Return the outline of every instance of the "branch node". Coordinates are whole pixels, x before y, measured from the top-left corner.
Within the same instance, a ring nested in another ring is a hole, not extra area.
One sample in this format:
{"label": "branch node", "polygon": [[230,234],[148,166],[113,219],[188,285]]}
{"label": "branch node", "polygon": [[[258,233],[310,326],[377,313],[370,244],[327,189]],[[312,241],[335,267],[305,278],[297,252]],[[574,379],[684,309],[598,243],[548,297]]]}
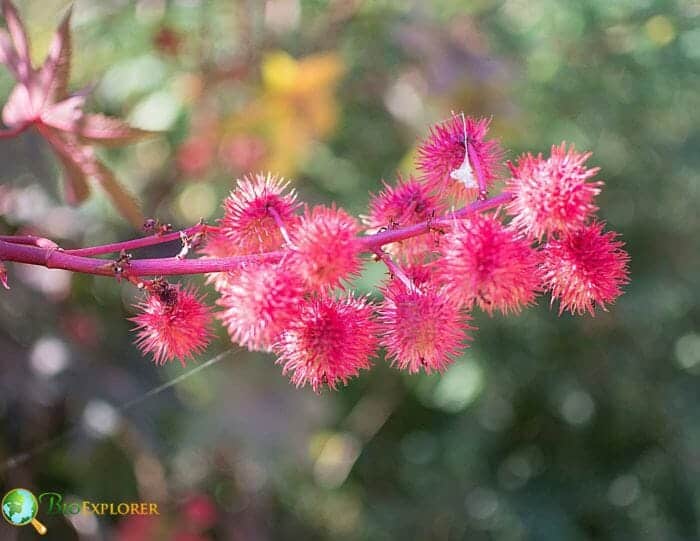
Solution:
{"label": "branch node", "polygon": [[444,228],[434,225],[433,223],[436,218],[435,215],[435,210],[433,209],[430,214],[426,222],[426,228],[428,232],[434,232],[440,234],[447,234]]}
{"label": "branch node", "polygon": [[130,261],[132,259],[132,255],[124,250],[122,250],[119,256],[116,260],[111,263],[111,267],[117,280],[117,282],[121,282],[122,278],[125,278],[131,282],[133,282],[132,278],[129,273]]}
{"label": "branch node", "polygon": [[170,223],[162,224],[158,219],[152,218],[147,218],[144,222],[143,227],[142,227],[145,232],[160,236],[172,231],[173,227]]}

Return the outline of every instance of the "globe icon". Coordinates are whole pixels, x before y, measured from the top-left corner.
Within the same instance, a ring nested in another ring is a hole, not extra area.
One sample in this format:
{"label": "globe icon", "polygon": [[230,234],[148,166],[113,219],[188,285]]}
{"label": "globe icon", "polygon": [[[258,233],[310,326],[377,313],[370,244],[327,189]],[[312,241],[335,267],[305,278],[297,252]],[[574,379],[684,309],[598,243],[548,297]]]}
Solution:
{"label": "globe icon", "polygon": [[39,533],[43,535],[47,529],[39,522],[35,518],[38,512],[38,503],[36,498],[33,493],[28,490],[21,488],[17,488],[10,491],[4,496],[0,505],[0,509],[4,518],[11,524],[15,526],[23,526],[31,523]]}

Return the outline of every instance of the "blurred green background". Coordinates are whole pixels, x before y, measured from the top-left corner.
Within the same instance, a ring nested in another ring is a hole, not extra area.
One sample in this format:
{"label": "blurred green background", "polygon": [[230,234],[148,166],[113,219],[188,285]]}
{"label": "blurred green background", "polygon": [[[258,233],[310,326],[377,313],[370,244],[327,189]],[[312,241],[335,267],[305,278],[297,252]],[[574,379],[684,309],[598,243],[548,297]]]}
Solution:
{"label": "blurred green background", "polygon": [[[100,152],[122,181],[140,196],[147,214],[178,226],[220,216],[219,203],[243,172],[272,170],[290,178],[306,202],[335,201],[357,214],[364,211],[380,180],[411,169],[413,151],[430,124],[458,111],[493,117],[492,134],[501,137],[511,159],[523,151],[544,152],[563,139],[591,151],[607,187],[599,198],[600,216],[623,235],[631,256],[631,285],[609,312],[590,317],[557,316],[546,300],[517,318],[474,316],[479,329],[473,345],[444,376],[406,376],[378,361],[374,370],[334,394],[294,389],[269,357],[234,348],[222,361],[125,410],[122,406],[185,371],[177,363],[158,369],[135,350],[127,321],[137,292],[110,280],[11,265],[11,291],[0,291],[0,492],[16,486],[63,493],[68,501],[158,501],[160,518],[40,517],[53,539],[151,541],[346,539],[373,540],[691,540],[700,537],[700,149],[700,2],[689,0],[476,0],[472,1],[322,0],[79,0],[75,3],[73,88],[95,84],[89,107],[164,133],[134,146]],[[59,166],[39,136],[29,133],[0,143],[0,233],[41,232],[69,247],[136,236],[99,193],[78,210],[61,203]],[[40,61],[68,2],[61,0],[18,1]],[[31,539],[36,533],[1,523],[0,539]],[[369,288],[385,271],[371,262],[358,287]],[[199,362],[231,348],[223,333]],[[173,255],[177,245],[140,252],[142,256]],[[13,82],[1,69],[0,95],[4,101]]]}

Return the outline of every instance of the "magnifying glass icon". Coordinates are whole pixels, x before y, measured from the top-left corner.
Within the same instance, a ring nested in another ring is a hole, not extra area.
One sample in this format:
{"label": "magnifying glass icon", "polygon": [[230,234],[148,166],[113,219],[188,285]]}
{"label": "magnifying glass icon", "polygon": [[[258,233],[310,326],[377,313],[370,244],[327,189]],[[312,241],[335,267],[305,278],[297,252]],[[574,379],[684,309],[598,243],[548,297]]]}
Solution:
{"label": "magnifying glass icon", "polygon": [[46,535],[47,529],[41,522],[36,519],[39,507],[37,499],[31,491],[21,488],[16,488],[11,490],[4,496],[0,505],[0,512],[7,522],[14,526],[20,527],[31,524],[40,535]]}

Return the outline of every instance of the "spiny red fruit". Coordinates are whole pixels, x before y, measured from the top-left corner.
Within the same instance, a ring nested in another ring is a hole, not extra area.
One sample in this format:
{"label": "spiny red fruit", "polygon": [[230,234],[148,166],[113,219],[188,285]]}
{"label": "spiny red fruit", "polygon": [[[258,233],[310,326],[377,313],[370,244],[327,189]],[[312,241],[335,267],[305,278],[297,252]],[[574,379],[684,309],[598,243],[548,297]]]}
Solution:
{"label": "spiny red fruit", "polygon": [[[422,222],[444,213],[444,206],[437,197],[430,195],[428,186],[410,177],[407,181],[399,175],[395,187],[384,183],[384,190],[377,195],[372,197],[369,208],[369,215],[362,217],[363,221],[369,228],[368,233],[375,233],[383,228],[392,229]],[[384,247],[387,252],[410,261],[422,258],[433,250],[435,243],[434,233],[430,233],[411,238],[398,243],[393,243]]]}
{"label": "spiny red fruit", "polygon": [[284,240],[271,209],[278,215],[283,225],[288,229],[292,229],[299,220],[295,213],[299,206],[294,191],[287,191],[288,183],[272,174],[257,174],[254,178],[246,177],[238,182],[236,188],[224,201],[224,215],[220,222],[222,234],[235,245],[243,253],[255,253],[279,249],[283,244]]}
{"label": "spiny red fruit", "polygon": [[238,246],[227,237],[223,233],[220,229],[212,229],[207,231],[204,244],[198,249],[204,256],[208,257],[217,258],[241,255],[242,253]]}
{"label": "spiny red fruit", "polygon": [[[455,115],[450,120],[436,125],[431,129],[428,137],[420,146],[418,150],[417,166],[423,174],[422,179],[432,192],[442,197],[451,197],[460,202],[472,201],[478,193],[478,178],[480,174],[488,187],[495,181],[498,165],[502,159],[503,153],[498,141],[485,139],[491,120],[484,118],[477,119],[469,116]],[[470,172],[471,181],[466,183],[453,177],[452,173],[461,169],[464,164]],[[465,164],[465,157],[468,150],[468,160]]]}
{"label": "spiny red fruit", "polygon": [[299,304],[302,300],[303,290],[301,280],[293,273],[286,269],[286,263],[283,259],[280,263],[269,263],[247,267],[227,280],[227,285],[223,287],[217,304],[225,309],[216,316],[226,327],[233,342],[252,350],[270,351],[272,345],[280,333],[297,313]]}
{"label": "spiny red fruit", "polygon": [[422,265],[412,264],[406,265],[403,269],[404,272],[416,287],[420,288],[427,287],[432,287],[436,286],[434,268],[435,262]]}
{"label": "spiny red fruit", "polygon": [[334,390],[340,384],[346,384],[349,379],[358,375],[360,369],[368,369],[371,365],[370,359],[375,353],[377,346],[377,326],[372,317],[372,306],[363,298],[356,298],[351,294],[337,299],[325,294],[309,298],[301,305],[299,314],[289,325],[273,348],[278,355],[278,364],[283,364],[283,373],[291,373],[291,381],[298,387],[309,385],[317,392],[325,385]]}
{"label": "spiny red fruit", "polygon": [[141,312],[130,320],[136,323],[135,330],[137,334],[136,343],[143,353],[152,354],[155,364],[162,365],[177,358],[185,367],[185,361],[204,350],[213,334],[210,329],[211,319],[210,311],[193,289],[181,289],[179,285],[168,284],[164,281],[158,281],[153,284],[146,298],[135,306]]}
{"label": "spiny red fruit", "polygon": [[570,231],[581,227],[598,208],[594,205],[594,198],[600,193],[603,182],[589,180],[598,173],[599,168],[586,168],[584,164],[592,154],[588,153],[577,153],[572,145],[568,150],[563,142],[560,146],[552,146],[550,158],[544,159],[540,153],[536,157],[530,154],[521,156],[516,166],[511,166],[512,174],[506,187],[515,197],[507,206],[508,213],[514,216],[512,224],[533,238],[540,239],[544,236],[556,232]]}
{"label": "spiny red fruit", "polygon": [[543,261],[542,266],[544,285],[552,293],[552,302],[557,298],[560,303],[560,314],[565,310],[578,315],[588,312],[593,315],[596,304],[606,311],[606,304],[615,300],[622,292],[621,287],[628,282],[628,269],[629,255],[622,249],[623,243],[617,239],[617,232],[603,232],[604,224],[597,222],[557,238],[550,239],[542,250]]}
{"label": "spiny red fruit", "polygon": [[427,374],[435,371],[442,372],[454,359],[464,345],[463,341],[468,338],[465,332],[472,328],[467,324],[468,316],[462,314],[458,305],[449,301],[444,290],[437,290],[431,287],[408,289],[397,280],[393,280],[384,290],[385,299],[379,308],[380,344],[386,348],[388,357],[393,365],[414,374],[423,368]]}
{"label": "spiny red fruit", "polygon": [[512,228],[504,226],[496,216],[475,215],[469,219],[456,222],[452,231],[445,236],[441,243],[441,250],[444,256],[439,267],[448,294],[453,300],[470,309],[475,304],[490,315],[497,309],[505,314],[521,312],[522,307],[533,303],[540,286],[537,254],[531,247],[529,241]]}
{"label": "spiny red fruit", "polygon": [[361,246],[357,236],[359,228],[357,221],[343,210],[335,207],[315,206],[312,211],[306,210],[293,236],[292,254],[289,260],[290,266],[296,270],[310,289],[319,291],[325,288],[341,285],[341,280],[348,280],[361,268],[360,254]]}

